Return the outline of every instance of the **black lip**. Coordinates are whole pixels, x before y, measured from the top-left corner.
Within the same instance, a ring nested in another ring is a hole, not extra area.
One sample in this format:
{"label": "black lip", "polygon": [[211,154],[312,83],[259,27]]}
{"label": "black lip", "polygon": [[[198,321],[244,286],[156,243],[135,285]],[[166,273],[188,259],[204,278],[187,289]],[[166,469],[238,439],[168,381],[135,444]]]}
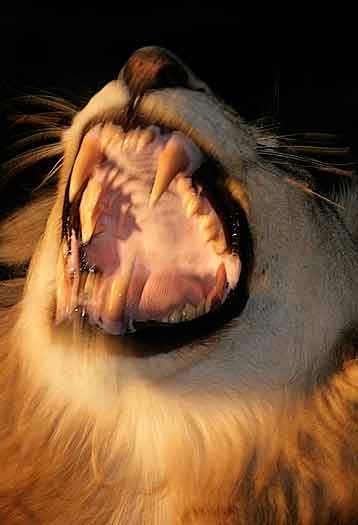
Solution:
{"label": "black lip", "polygon": [[[193,183],[201,186],[205,194],[221,220],[224,230],[227,242],[233,253],[240,257],[242,267],[239,281],[235,289],[231,291],[223,304],[204,315],[191,321],[184,321],[174,325],[154,322],[136,323],[135,327],[138,331],[131,334],[111,337],[120,337],[126,340],[132,349],[131,354],[143,357],[160,353],[167,353],[191,343],[210,338],[210,334],[214,333],[227,322],[239,316],[247,302],[254,258],[252,237],[250,231],[248,219],[240,203],[233,199],[225,183],[228,176],[219,162],[207,155],[206,161],[193,175]],[[62,220],[62,238],[66,239],[69,256],[71,234],[74,229],[77,239],[81,237],[79,211],[79,207],[83,192],[87,185],[87,180],[80,189],[73,202],[69,203],[70,174],[66,186],[64,200]],[[129,127],[128,110],[123,115],[112,119],[102,120],[98,119],[91,121],[86,127],[82,135],[82,139],[93,126],[109,122],[122,126],[125,121],[125,131],[139,126],[144,128],[153,125],[159,126],[163,133],[173,130],[155,122],[147,122],[140,118],[131,118]],[[86,270],[85,261],[81,262],[81,271]],[[104,330],[96,327],[90,327],[90,330]],[[83,317],[80,322],[83,326]]]}

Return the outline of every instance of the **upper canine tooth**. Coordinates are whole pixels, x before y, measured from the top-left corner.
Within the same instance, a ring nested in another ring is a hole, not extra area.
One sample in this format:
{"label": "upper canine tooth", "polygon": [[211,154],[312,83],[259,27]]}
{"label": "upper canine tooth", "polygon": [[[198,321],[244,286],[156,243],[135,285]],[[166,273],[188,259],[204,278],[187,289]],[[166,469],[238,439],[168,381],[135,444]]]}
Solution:
{"label": "upper canine tooth", "polygon": [[100,211],[97,205],[103,190],[102,185],[95,179],[91,179],[82,197],[80,208],[81,231],[82,241],[84,244],[88,243],[92,236],[95,229],[98,217]]}
{"label": "upper canine tooth", "polygon": [[188,321],[194,319],[196,316],[197,318],[197,308],[192,305],[193,304],[187,303],[182,311],[182,321]]}
{"label": "upper canine tooth", "polygon": [[181,321],[182,317],[182,310],[180,309],[176,309],[178,310],[175,310],[169,315],[168,320],[169,323],[177,323]]}
{"label": "upper canine tooth", "polygon": [[106,313],[108,318],[113,321],[119,321],[122,317],[123,311],[126,304],[128,290],[135,263],[135,257],[133,256],[126,261],[124,266],[121,268],[121,272],[115,276],[109,290],[109,296],[107,300]]}
{"label": "upper canine tooth", "polygon": [[74,198],[87,179],[90,177],[93,166],[102,160],[103,156],[100,140],[101,133],[98,125],[89,131],[85,136],[83,140],[72,170],[69,192],[69,201],[72,202]]}
{"label": "upper canine tooth", "polygon": [[149,199],[149,206],[152,208],[166,190],[177,173],[185,170],[189,164],[189,158],[187,153],[181,142],[177,140],[177,137],[173,134],[168,141],[160,155],[156,174],[152,190]]}

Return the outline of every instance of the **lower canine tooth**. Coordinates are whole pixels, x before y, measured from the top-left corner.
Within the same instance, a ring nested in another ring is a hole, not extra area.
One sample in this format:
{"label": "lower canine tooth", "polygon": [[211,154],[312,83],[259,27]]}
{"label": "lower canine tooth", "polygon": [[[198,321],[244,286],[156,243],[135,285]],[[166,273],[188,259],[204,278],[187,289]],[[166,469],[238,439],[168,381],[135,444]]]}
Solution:
{"label": "lower canine tooth", "polygon": [[190,160],[186,151],[183,146],[182,142],[173,134],[168,141],[160,155],[156,174],[153,187],[149,199],[149,206],[152,208],[166,190],[175,176],[189,165]]}
{"label": "lower canine tooth", "polygon": [[182,312],[182,321],[190,320],[194,319],[197,315],[197,310],[194,306],[189,303],[188,302]]}
{"label": "lower canine tooth", "polygon": [[69,193],[69,201],[72,202],[74,198],[85,182],[90,176],[92,170],[95,164],[102,160],[103,156],[100,140],[100,130],[98,125],[86,134],[83,140],[72,171]]}
{"label": "lower canine tooth", "polygon": [[122,272],[119,275],[115,276],[109,291],[109,296],[106,309],[107,316],[112,320],[115,321],[119,320],[122,317],[123,309],[126,303],[127,294],[134,265],[135,260],[134,257],[131,261],[127,261],[126,266]]}
{"label": "lower canine tooth", "polygon": [[204,300],[197,306],[196,311],[196,312],[197,318],[205,313],[205,300]]}
{"label": "lower canine tooth", "polygon": [[101,184],[94,179],[91,179],[82,197],[80,208],[81,231],[82,241],[84,244],[88,243],[92,236],[95,229],[98,217],[100,211],[97,205],[98,204],[103,190]]}

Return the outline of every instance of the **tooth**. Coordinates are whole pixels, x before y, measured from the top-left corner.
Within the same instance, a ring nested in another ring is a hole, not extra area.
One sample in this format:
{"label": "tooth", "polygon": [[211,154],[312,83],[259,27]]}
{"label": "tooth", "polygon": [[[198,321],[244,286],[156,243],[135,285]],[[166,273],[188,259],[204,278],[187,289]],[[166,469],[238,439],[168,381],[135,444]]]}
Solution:
{"label": "tooth", "polygon": [[149,206],[153,207],[168,187],[170,183],[177,174],[177,173],[185,170],[189,164],[189,157],[182,143],[174,133],[165,146],[160,155],[156,174],[153,187],[149,199]]}
{"label": "tooth", "polygon": [[103,156],[100,140],[100,128],[96,126],[96,127],[90,130],[85,136],[83,140],[72,171],[69,193],[69,201],[72,202],[74,198],[87,179],[90,177],[94,165],[102,160]]}
{"label": "tooth", "polygon": [[137,144],[137,149],[136,147],[137,152],[141,152],[143,148],[152,142],[153,142],[157,134],[154,128],[155,127],[150,127],[143,130],[140,135]]}
{"label": "tooth", "polygon": [[205,300],[203,300],[196,308],[196,312],[197,318],[205,313]]}
{"label": "tooth", "polygon": [[95,229],[100,211],[98,204],[99,203],[103,188],[101,184],[94,179],[91,179],[83,195],[80,206],[81,234],[83,243],[85,244],[89,242]]}
{"label": "tooth", "polygon": [[176,184],[176,188],[178,192],[182,197],[184,201],[184,199],[190,191],[191,187],[191,182],[188,178],[183,176],[179,176]]}
{"label": "tooth", "polygon": [[227,247],[225,236],[223,232],[224,231],[221,231],[216,239],[213,241],[212,242],[215,252],[219,255],[221,255],[226,251]]}
{"label": "tooth", "polygon": [[216,272],[215,285],[209,293],[206,299],[205,304],[205,309],[207,313],[214,307],[223,303],[225,296],[226,287],[227,283],[227,278],[226,269],[224,263],[221,263],[218,267]]}
{"label": "tooth", "polygon": [[181,321],[182,311],[183,310],[177,309],[170,314],[168,318],[169,323],[177,323]]}
{"label": "tooth", "polygon": [[184,308],[182,312],[182,321],[188,321],[193,319],[197,317],[197,310],[192,304],[188,303],[187,303]]}

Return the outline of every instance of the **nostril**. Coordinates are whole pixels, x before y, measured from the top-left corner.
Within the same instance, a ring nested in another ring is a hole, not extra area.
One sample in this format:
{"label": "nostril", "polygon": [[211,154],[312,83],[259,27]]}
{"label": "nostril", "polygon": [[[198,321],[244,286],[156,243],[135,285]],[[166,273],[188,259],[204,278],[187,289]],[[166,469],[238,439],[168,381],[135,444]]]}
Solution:
{"label": "nostril", "polygon": [[170,87],[188,87],[188,75],[184,67],[163,49],[155,47],[141,49],[135,52],[130,58],[122,71],[122,76],[128,87],[132,95],[139,95],[150,89],[158,89]]}

